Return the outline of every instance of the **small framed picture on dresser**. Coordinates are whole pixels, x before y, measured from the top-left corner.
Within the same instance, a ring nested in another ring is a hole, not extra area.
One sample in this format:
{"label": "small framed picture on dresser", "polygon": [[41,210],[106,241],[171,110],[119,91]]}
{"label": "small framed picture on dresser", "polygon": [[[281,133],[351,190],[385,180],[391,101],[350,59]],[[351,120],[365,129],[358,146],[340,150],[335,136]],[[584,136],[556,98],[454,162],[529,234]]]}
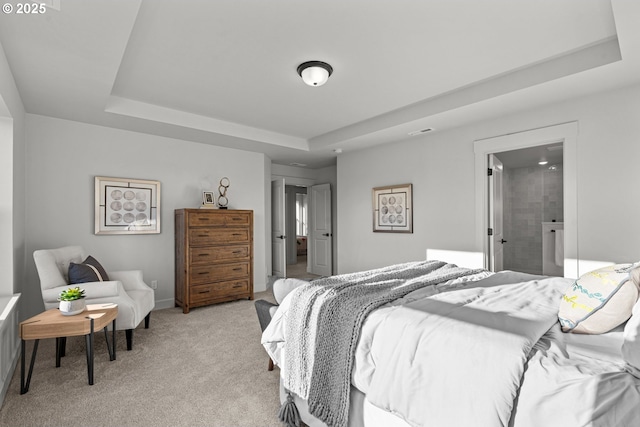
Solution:
{"label": "small framed picture on dresser", "polygon": [[203,205],[212,205],[212,207],[215,203],[215,197],[213,192],[211,191],[203,191]]}

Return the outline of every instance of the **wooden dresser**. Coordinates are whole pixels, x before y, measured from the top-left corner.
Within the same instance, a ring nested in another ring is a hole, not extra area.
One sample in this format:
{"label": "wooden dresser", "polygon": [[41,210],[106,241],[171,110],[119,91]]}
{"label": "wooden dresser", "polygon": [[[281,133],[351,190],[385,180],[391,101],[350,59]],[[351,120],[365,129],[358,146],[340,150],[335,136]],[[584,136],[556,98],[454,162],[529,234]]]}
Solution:
{"label": "wooden dresser", "polygon": [[253,210],[176,209],[175,214],[175,304],[182,307],[185,314],[192,308],[227,301],[246,298],[253,299]]}

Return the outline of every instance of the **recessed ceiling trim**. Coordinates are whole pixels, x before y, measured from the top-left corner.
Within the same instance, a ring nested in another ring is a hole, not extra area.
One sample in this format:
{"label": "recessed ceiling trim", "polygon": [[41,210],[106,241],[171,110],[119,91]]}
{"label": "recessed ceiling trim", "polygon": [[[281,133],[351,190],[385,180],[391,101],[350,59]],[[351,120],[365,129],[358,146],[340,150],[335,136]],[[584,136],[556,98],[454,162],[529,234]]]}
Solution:
{"label": "recessed ceiling trim", "polygon": [[572,51],[492,77],[392,111],[309,139],[310,150],[313,151],[325,148],[389,128],[494,98],[592,69],[622,60],[617,36],[613,36]]}
{"label": "recessed ceiling trim", "polygon": [[110,96],[105,108],[105,112],[170,124],[225,135],[252,140],[274,145],[308,151],[309,147],[307,139],[295,137],[213,118],[155,105],[116,96]]}

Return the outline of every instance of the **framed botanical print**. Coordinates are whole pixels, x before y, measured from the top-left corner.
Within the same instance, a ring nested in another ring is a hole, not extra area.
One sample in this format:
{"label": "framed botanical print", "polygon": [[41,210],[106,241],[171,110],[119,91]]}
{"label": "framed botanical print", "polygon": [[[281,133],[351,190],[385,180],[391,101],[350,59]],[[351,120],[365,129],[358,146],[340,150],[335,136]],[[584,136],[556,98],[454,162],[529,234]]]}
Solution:
{"label": "framed botanical print", "polygon": [[413,214],[412,207],[412,184],[397,185],[373,188],[372,192],[373,198],[373,232],[380,232],[413,233],[412,218]]}

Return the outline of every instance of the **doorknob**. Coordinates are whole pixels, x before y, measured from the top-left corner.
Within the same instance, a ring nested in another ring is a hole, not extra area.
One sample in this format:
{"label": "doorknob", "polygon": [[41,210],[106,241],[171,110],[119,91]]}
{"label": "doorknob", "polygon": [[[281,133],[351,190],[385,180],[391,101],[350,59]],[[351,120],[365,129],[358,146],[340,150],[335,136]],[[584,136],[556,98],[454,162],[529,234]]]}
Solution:
{"label": "doorknob", "polygon": [[326,237],[329,237],[333,235],[330,233],[323,233],[322,235]]}
{"label": "doorknob", "polygon": [[281,239],[285,239],[287,237],[284,235],[279,235],[281,236],[277,236],[277,238]]}
{"label": "doorknob", "polygon": [[503,239],[501,239],[500,243],[505,244],[503,243],[507,243],[507,241]]}

